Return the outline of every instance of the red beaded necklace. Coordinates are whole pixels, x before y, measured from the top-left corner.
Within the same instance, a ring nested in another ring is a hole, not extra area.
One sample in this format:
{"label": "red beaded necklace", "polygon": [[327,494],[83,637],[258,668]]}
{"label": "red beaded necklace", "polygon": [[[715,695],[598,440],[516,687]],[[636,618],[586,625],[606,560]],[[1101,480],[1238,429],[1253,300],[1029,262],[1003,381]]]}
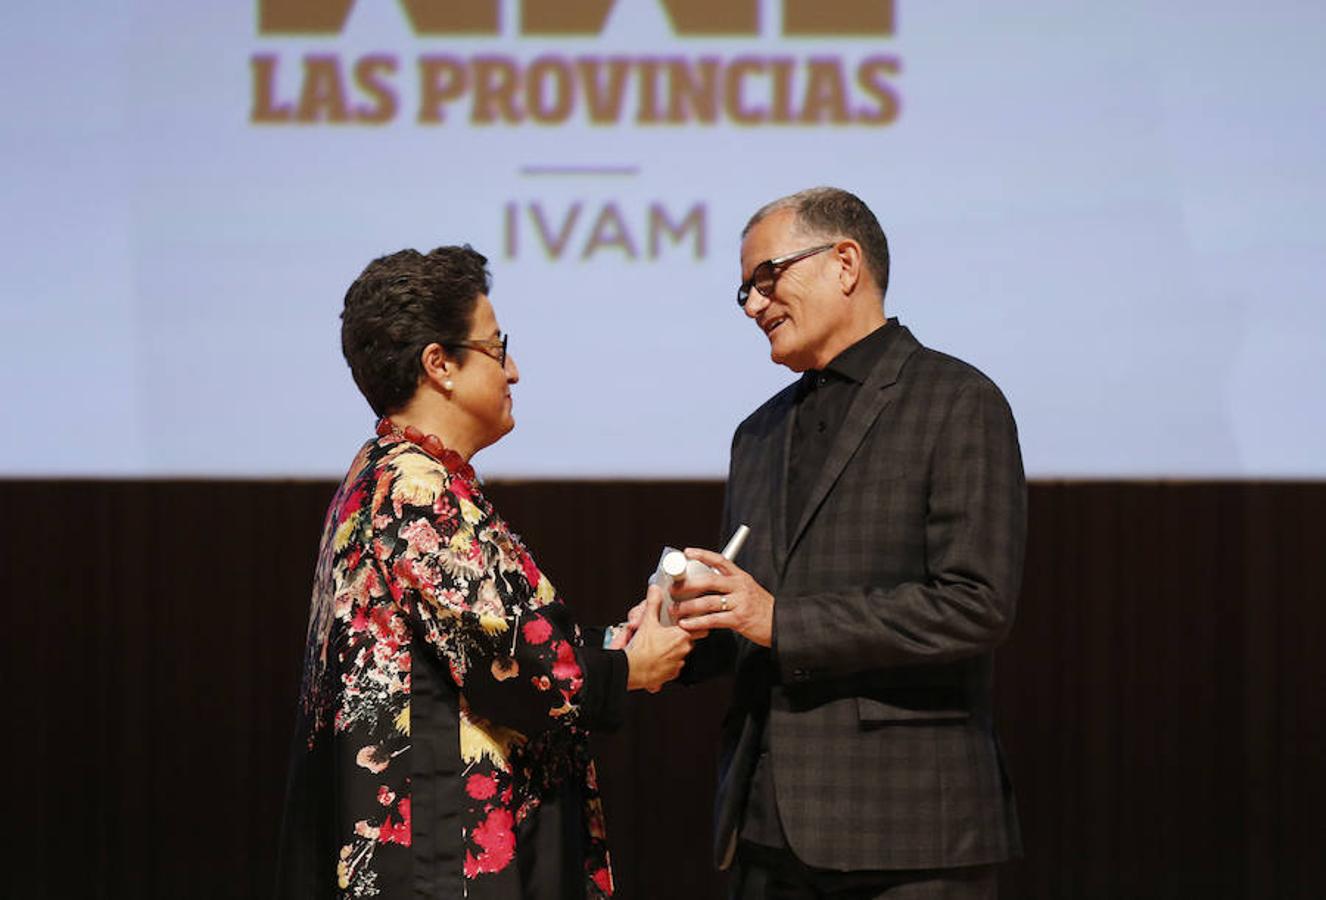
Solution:
{"label": "red beaded necklace", "polygon": [[427,453],[442,464],[450,473],[472,481],[476,479],[475,471],[458,452],[446,447],[436,435],[422,433],[415,425],[408,426],[403,430],[388,418],[384,417],[377,423],[376,432],[379,437],[394,437],[409,441],[419,446]]}

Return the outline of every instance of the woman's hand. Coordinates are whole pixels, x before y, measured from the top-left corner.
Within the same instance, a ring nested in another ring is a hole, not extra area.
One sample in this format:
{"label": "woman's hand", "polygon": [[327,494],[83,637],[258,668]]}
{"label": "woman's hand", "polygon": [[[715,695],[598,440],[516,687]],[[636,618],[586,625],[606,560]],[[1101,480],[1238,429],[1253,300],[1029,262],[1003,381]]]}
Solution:
{"label": "woman's hand", "polygon": [[693,636],[677,626],[662,626],[659,616],[664,593],[656,586],[650,586],[643,604],[632,609],[631,618],[637,618],[636,611],[640,612],[634,634],[625,648],[629,664],[628,685],[629,690],[644,689],[656,693],[666,683],[677,677],[692,646]]}
{"label": "woman's hand", "polygon": [[623,623],[610,627],[610,639],[605,649],[619,650],[624,649],[631,640],[643,619],[647,601],[642,600],[628,611],[627,621]]}

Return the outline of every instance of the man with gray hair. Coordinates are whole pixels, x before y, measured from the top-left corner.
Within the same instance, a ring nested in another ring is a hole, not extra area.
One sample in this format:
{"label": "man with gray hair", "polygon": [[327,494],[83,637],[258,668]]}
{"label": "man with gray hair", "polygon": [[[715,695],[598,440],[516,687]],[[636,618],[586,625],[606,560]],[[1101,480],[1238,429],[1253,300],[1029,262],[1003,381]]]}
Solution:
{"label": "man with gray hair", "polygon": [[859,198],[841,189],[815,188],[775,201],[754,214],[743,233],[738,304],[770,342],[771,359],[802,375],[745,419],[733,437],[723,530],[751,524],[740,567],[707,550],[686,550],[716,573],[687,578],[674,593],[674,617],[693,632],[710,632],[689,658],[682,680],[697,680],[720,671],[735,672],[733,707],[725,722],[717,805],[716,857],[720,866],[734,864],[733,895],[738,898],[994,898],[996,864],[1021,852],[1012,792],[991,720],[992,651],[1009,634],[1020,584],[1025,534],[1025,486],[1016,429],[1008,404],[994,383],[967,363],[927,348],[883,308],[889,273],[888,242],[874,215]]}

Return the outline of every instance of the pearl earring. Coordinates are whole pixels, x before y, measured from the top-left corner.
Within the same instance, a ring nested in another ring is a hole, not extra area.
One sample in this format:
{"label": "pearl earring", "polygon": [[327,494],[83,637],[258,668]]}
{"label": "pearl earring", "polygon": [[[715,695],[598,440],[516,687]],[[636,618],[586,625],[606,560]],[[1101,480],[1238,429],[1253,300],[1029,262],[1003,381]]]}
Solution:
{"label": "pearl earring", "polygon": [[450,392],[454,390],[454,382],[450,379],[445,379],[443,386],[445,391]]}

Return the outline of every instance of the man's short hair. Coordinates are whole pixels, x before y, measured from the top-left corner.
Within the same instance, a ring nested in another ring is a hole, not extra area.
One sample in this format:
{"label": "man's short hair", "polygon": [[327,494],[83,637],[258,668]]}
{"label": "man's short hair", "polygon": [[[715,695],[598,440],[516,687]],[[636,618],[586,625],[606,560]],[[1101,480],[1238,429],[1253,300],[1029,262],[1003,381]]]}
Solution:
{"label": "man's short hair", "polygon": [[401,410],[414,395],[423,376],[421,353],[430,343],[438,343],[463,358],[465,350],[452,347],[468,338],[478,297],[489,292],[490,280],[485,257],[467,245],[439,247],[425,254],[411,248],[378,258],[369,264],[349,288],[343,304],[341,337],[342,351],[358,387],[376,414],[382,417]]}
{"label": "man's short hair", "polygon": [[848,191],[831,187],[817,187],[798,192],[773,201],[760,208],[750,219],[742,231],[742,238],[757,224],[771,214],[785,210],[793,210],[798,228],[815,237],[852,239],[862,247],[865,263],[881,292],[881,297],[887,292],[890,262],[887,238],[875,215],[863,201]]}

